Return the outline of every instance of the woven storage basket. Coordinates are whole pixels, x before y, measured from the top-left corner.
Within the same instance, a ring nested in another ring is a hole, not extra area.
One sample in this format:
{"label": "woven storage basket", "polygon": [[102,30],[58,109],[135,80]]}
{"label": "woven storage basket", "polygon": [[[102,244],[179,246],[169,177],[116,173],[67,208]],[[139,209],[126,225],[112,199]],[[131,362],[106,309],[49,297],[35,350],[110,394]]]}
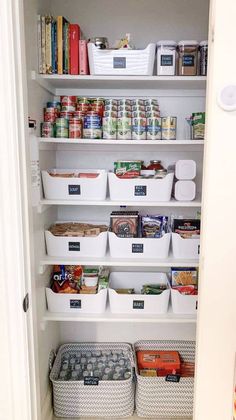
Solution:
{"label": "woven storage basket", "polygon": [[114,350],[123,350],[128,351],[132,366],[134,366],[132,348],[129,344],[121,343],[85,343],[62,345],[59,349],[50,376],[53,386],[53,403],[55,416],[60,417],[99,417],[103,418],[108,417],[128,417],[133,414],[134,406],[134,377],[126,380],[120,380],[116,381],[112,380],[107,381],[103,380],[99,381],[98,385],[84,385],[84,381],[61,381],[57,379],[60,369],[62,355],[67,352],[73,353],[79,351]]}
{"label": "woven storage basket", "polygon": [[[136,405],[137,415],[141,417],[160,419],[185,418],[191,418],[193,413],[194,379],[189,377],[181,378],[179,383],[167,382],[164,377],[149,377],[149,378],[140,376],[139,373],[136,359],[136,373],[137,377],[136,394]],[[140,341],[135,344],[135,355],[138,350],[174,350],[179,351],[182,361],[194,361],[195,357],[195,342],[189,341]]]}

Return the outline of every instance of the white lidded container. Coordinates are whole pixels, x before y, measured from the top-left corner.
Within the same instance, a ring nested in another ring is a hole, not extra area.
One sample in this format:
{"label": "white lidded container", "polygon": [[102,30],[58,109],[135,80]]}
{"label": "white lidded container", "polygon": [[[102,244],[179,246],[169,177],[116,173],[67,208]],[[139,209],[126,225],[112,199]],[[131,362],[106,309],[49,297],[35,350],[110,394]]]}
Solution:
{"label": "white lidded container", "polygon": [[178,160],[175,165],[175,177],[179,180],[191,180],[195,178],[196,176],[196,162],[193,160],[184,159],[182,160]]}
{"label": "white lidded container", "polygon": [[176,63],[177,51],[176,53],[177,43],[174,41],[166,40],[162,40],[157,43],[157,75],[170,76],[175,75]]}
{"label": "white lidded container", "polygon": [[194,181],[188,180],[180,180],[175,183],[174,192],[174,196],[177,201],[191,201],[195,199],[196,195],[196,185]]}

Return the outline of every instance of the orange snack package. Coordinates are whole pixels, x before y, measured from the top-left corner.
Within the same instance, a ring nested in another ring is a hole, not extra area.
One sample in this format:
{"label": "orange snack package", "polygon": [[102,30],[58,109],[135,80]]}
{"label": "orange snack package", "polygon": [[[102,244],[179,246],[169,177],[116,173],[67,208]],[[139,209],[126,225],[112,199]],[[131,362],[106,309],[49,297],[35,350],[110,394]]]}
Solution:
{"label": "orange snack package", "polygon": [[137,354],[138,367],[140,371],[140,375],[142,370],[155,369],[157,373],[157,376],[163,376],[174,373],[179,373],[180,371],[181,363],[179,353],[176,351],[169,351],[149,350],[144,351],[138,351]]}

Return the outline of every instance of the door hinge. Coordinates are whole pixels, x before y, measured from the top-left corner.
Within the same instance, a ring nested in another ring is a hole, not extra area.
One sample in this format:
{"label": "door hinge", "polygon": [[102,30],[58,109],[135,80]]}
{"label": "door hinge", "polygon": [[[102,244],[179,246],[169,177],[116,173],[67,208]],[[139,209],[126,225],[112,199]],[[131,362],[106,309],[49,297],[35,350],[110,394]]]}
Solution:
{"label": "door hinge", "polygon": [[29,294],[27,293],[24,298],[23,301],[23,308],[24,312],[28,312],[27,311],[29,307]]}

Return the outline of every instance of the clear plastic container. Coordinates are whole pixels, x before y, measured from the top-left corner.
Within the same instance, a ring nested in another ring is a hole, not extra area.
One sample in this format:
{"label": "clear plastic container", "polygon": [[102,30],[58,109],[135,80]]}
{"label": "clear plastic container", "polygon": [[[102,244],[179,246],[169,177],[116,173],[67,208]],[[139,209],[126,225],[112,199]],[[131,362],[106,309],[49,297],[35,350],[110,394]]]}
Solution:
{"label": "clear plastic container", "polygon": [[203,41],[199,43],[200,61],[200,66],[199,64],[200,74],[202,76],[206,76],[207,74],[208,55],[208,41]]}
{"label": "clear plastic container", "polygon": [[196,41],[180,41],[178,44],[179,56],[179,60],[178,69],[179,75],[186,76],[196,76],[197,74],[198,62],[198,42]]}
{"label": "clear plastic container", "polygon": [[162,40],[157,43],[157,75],[175,75],[177,51],[176,52],[177,44],[175,41]]}

